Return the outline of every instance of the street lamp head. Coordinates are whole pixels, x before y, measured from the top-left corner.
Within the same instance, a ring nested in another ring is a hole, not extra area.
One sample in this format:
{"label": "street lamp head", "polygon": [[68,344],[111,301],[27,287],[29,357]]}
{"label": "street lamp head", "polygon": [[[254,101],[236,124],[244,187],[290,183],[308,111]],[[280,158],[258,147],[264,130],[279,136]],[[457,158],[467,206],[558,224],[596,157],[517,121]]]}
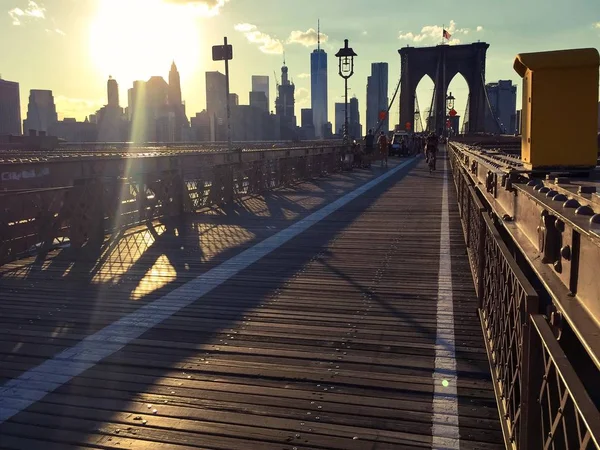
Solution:
{"label": "street lamp head", "polygon": [[449,93],[449,94],[446,99],[447,101],[447,108],[448,110],[452,110],[454,108],[455,102],[455,97],[453,97],[452,93]]}
{"label": "street lamp head", "polygon": [[348,39],[344,39],[344,47],[339,50],[335,55],[339,60],[339,75],[343,78],[348,79],[353,75],[354,69],[354,57],[357,56],[353,49],[348,46]]}

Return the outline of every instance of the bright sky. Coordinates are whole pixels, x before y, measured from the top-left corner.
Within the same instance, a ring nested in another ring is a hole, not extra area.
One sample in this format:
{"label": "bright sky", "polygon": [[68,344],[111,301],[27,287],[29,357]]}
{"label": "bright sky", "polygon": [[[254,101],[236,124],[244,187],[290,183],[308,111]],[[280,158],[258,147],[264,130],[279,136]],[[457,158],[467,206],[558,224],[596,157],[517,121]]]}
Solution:
{"label": "bright sky", "polygon": [[[329,121],[334,121],[334,102],[343,102],[343,81],[337,76],[337,61],[334,56],[346,37],[357,54],[355,74],[349,83],[351,95],[358,96],[364,126],[366,83],[372,61],[390,63],[390,99],[398,81],[400,65],[398,49],[406,45],[425,46],[440,43],[443,24],[452,33],[453,43],[489,42],[486,82],[511,79],[520,86],[520,81],[512,66],[515,54],[524,52],[600,46],[600,0],[463,0],[459,1],[431,0],[424,2],[400,0],[344,0],[0,0],[0,38],[2,53],[0,72],[3,78],[20,83],[24,118],[29,89],[50,89],[54,92],[60,117],[75,117],[80,120],[106,103],[106,81],[111,74],[120,83],[121,105],[127,107],[127,90],[137,78],[145,80],[154,75],[167,76],[171,61],[175,60],[181,72],[183,94],[189,117],[206,108],[204,71],[223,70],[223,63],[211,62],[211,45],[220,44],[225,34],[234,47],[234,60],[231,64],[231,91],[239,94],[240,102],[247,105],[252,73],[271,76],[271,104],[275,98],[274,70],[279,78],[284,52],[291,76],[296,85],[297,111],[310,105],[310,53],[316,45],[316,24],[320,17],[325,49],[329,58]],[[469,88],[459,75],[449,89],[457,99],[455,108],[463,116]],[[433,86],[428,79],[419,84],[417,95],[422,111],[428,108]],[[396,104],[391,115],[392,123],[398,123]]]}

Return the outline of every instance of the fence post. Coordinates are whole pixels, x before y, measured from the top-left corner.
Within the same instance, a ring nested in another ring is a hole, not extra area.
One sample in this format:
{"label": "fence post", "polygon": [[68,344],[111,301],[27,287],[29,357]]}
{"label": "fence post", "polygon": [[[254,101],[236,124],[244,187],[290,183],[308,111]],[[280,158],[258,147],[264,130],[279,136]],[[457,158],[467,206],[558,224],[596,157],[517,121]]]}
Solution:
{"label": "fence post", "polygon": [[477,249],[478,259],[479,263],[477,268],[477,292],[479,307],[481,310],[483,303],[483,288],[484,284],[485,262],[485,238],[486,228],[483,216],[485,214],[485,210],[479,212],[478,220],[479,224],[479,240],[477,243]]}
{"label": "fence post", "polygon": [[542,448],[541,423],[541,411],[539,403],[539,385],[545,373],[543,361],[541,339],[532,323],[531,314],[535,314],[533,307],[537,308],[537,303],[526,297],[524,308],[525,320],[523,324],[523,334],[521,388],[520,406],[521,414],[519,429],[519,433],[516,437],[518,450],[522,450]]}
{"label": "fence post", "polygon": [[74,185],[69,193],[68,200],[70,209],[69,220],[69,235],[71,247],[75,249],[80,249],[85,246],[91,249],[95,249],[100,248],[104,237],[104,214],[103,207],[104,203],[103,190],[103,185],[101,181],[96,179],[85,179],[83,180],[75,180]]}

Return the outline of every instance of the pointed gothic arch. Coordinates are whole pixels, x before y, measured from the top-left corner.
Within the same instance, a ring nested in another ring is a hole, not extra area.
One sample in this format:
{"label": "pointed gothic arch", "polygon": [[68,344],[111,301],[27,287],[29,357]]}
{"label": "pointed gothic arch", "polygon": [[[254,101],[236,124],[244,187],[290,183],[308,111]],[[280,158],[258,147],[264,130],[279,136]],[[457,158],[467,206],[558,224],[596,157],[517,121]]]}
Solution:
{"label": "pointed gothic arch", "polygon": [[445,102],[448,86],[456,74],[460,73],[464,78],[469,88],[469,133],[485,131],[485,67],[486,53],[490,44],[480,42],[472,44],[451,46],[443,45],[422,48],[408,47],[400,49],[401,65],[400,124],[412,123],[414,116],[416,87],[425,74],[433,78],[435,84],[433,121],[435,130],[439,133],[443,129],[445,122]]}

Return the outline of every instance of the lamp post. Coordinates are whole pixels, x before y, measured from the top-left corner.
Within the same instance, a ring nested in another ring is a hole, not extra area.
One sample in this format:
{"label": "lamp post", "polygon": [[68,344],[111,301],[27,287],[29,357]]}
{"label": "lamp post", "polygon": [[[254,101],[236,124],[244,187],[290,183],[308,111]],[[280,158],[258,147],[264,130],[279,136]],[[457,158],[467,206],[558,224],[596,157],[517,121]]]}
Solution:
{"label": "lamp post", "polygon": [[[456,116],[456,111],[454,110],[455,102],[455,96],[454,98],[451,92],[446,97],[446,111],[447,109],[446,118],[446,122],[448,123],[450,119],[450,117],[452,117]],[[447,138],[448,134],[449,127],[446,127],[445,134]]]}
{"label": "lamp post", "polygon": [[358,55],[348,45],[348,39],[344,39],[344,48],[341,48],[335,56],[339,58],[339,75],[345,80],[345,111],[344,134],[343,140],[346,145],[349,141],[348,130],[348,79],[354,74],[354,57]]}

